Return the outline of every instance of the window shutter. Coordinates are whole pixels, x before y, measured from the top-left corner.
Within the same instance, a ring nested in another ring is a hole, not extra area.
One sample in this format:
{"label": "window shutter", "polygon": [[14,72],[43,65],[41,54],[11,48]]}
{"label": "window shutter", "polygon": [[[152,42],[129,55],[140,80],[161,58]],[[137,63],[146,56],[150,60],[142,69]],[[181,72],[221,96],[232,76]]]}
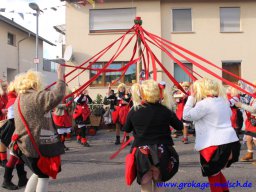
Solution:
{"label": "window shutter", "polygon": [[220,8],[220,28],[221,32],[239,32],[240,30],[240,8]]}
{"label": "window shutter", "polygon": [[134,21],[136,14],[136,9],[134,8],[126,8],[124,9],[106,9],[90,10],[90,32],[92,32],[100,30],[122,30],[129,29],[134,25]]}

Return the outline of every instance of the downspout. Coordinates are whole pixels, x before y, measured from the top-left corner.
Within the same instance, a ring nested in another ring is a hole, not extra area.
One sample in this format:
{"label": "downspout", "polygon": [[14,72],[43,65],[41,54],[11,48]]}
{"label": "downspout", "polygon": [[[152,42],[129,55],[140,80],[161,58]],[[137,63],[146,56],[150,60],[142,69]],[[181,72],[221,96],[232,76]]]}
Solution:
{"label": "downspout", "polygon": [[20,72],[20,43],[25,40],[29,38],[31,35],[31,33],[29,32],[27,37],[24,38],[18,41],[17,45],[18,53],[18,75]]}

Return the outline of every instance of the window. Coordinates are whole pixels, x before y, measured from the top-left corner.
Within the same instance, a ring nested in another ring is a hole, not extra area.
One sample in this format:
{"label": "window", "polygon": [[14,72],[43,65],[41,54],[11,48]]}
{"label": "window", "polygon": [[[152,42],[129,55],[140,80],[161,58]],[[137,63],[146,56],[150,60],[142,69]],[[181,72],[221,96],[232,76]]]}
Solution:
{"label": "window", "polygon": [[[190,78],[184,70],[176,63],[174,63],[174,77],[178,82],[182,82],[186,81],[191,82],[191,79]],[[186,67],[192,69],[192,64],[190,63],[183,63]]]}
{"label": "window", "polygon": [[192,18],[191,9],[174,9],[172,10],[173,26],[173,32],[191,32],[192,30]]}
{"label": "window", "polygon": [[45,59],[43,59],[43,70],[45,71],[52,72],[56,72],[57,66],[58,64],[49,60]]}
{"label": "window", "polygon": [[[222,68],[240,77],[241,75],[241,62],[239,61],[225,61],[223,62],[222,63]],[[230,75],[223,72],[222,73],[222,77],[227,80],[231,82],[236,82],[239,80],[234,77]]]}
{"label": "window", "polygon": [[[104,72],[94,81],[92,82],[91,86],[106,86],[121,76],[122,72]],[[136,65],[134,64],[135,65],[131,65],[124,76],[120,79],[120,82],[130,85],[136,82]],[[122,67],[128,63],[129,62],[114,62],[107,68],[110,69],[118,69]],[[92,68],[96,69],[99,68],[99,69],[103,67],[106,63],[107,62],[102,62],[100,63],[95,63],[93,66],[92,64]],[[90,73],[90,78],[97,74],[97,71],[91,70]]]}
{"label": "window", "polygon": [[90,27],[89,25],[90,31],[90,33],[100,32],[113,31],[126,31],[126,30],[131,28],[134,24],[134,20],[136,15],[136,9],[134,8],[120,8],[118,9],[91,9],[89,13],[90,21],[89,19]]}
{"label": "window", "polygon": [[7,35],[7,42],[10,46],[11,45],[15,46],[15,36],[13,34],[9,33]]}
{"label": "window", "polygon": [[220,31],[223,32],[239,32],[240,30],[240,9],[239,7],[237,8],[220,8]]}

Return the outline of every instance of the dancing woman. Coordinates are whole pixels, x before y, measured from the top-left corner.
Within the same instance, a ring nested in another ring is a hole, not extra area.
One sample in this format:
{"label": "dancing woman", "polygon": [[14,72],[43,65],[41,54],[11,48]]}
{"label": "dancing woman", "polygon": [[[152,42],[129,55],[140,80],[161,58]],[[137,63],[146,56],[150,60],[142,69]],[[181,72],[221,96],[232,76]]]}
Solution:
{"label": "dancing woman", "polygon": [[152,80],[147,80],[142,82],[142,85],[134,84],[132,87],[133,108],[129,112],[124,129],[127,133],[132,131],[135,139],[133,143],[132,148],[136,147],[135,157],[137,168],[137,181],[141,188],[141,192],[159,192],[165,190],[164,188],[157,187],[157,182],[163,182],[167,181],[175,175],[178,170],[179,160],[178,155],[173,147],[173,142],[171,137],[170,126],[178,130],[182,130],[183,126],[182,122],[177,117],[175,113],[160,103],[162,99],[158,83]]}
{"label": "dancing woman", "polygon": [[[208,178],[212,192],[225,192],[229,191],[226,180],[221,171],[223,168],[228,167],[233,163],[238,161],[240,150],[240,144],[236,133],[231,124],[231,120],[230,119],[232,114],[228,100],[225,98],[225,94],[221,85],[212,80],[204,78],[196,81],[193,85],[191,91],[191,97],[190,95],[184,108],[183,119],[189,121],[194,121],[196,133],[195,148],[200,154],[200,161],[203,176]],[[222,184],[217,186],[216,183]]]}

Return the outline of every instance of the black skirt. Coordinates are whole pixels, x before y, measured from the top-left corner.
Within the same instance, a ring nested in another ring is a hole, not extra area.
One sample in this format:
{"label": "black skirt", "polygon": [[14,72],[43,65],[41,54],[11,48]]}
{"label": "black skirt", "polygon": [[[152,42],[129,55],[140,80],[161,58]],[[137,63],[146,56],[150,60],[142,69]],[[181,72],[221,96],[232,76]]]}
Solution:
{"label": "black skirt", "polygon": [[7,148],[10,145],[12,136],[14,132],[15,128],[15,126],[14,119],[9,119],[0,130],[0,135],[1,143],[3,143]]}
{"label": "black skirt", "polygon": [[30,168],[32,172],[38,176],[40,178],[49,178],[49,176],[41,172],[42,171],[38,168],[37,163],[39,159],[40,158],[31,158],[24,155],[21,155],[21,159],[24,161],[25,165],[26,165]]}
{"label": "black skirt", "polygon": [[246,130],[245,135],[251,136],[256,138],[256,133],[254,132],[247,131]]}
{"label": "black skirt", "polygon": [[[232,163],[237,162],[239,158],[241,145],[239,141],[236,142],[220,145],[212,156],[210,161],[208,162],[206,161],[202,155],[200,155],[200,159],[202,174],[205,177],[207,177],[215,174],[219,172],[224,168],[226,167],[230,167]],[[230,160],[228,160],[230,156],[230,155],[232,151],[232,159]]]}
{"label": "black skirt", "polygon": [[138,148],[135,154],[136,161],[137,175],[137,183],[140,184],[144,175],[151,169],[151,166],[155,166],[155,167],[159,168],[161,177],[160,181],[164,182],[169,180],[170,179],[178,172],[179,164],[179,157],[176,151],[172,146],[161,144],[156,144],[154,145],[147,145],[146,147],[148,152],[145,152],[145,150]]}

